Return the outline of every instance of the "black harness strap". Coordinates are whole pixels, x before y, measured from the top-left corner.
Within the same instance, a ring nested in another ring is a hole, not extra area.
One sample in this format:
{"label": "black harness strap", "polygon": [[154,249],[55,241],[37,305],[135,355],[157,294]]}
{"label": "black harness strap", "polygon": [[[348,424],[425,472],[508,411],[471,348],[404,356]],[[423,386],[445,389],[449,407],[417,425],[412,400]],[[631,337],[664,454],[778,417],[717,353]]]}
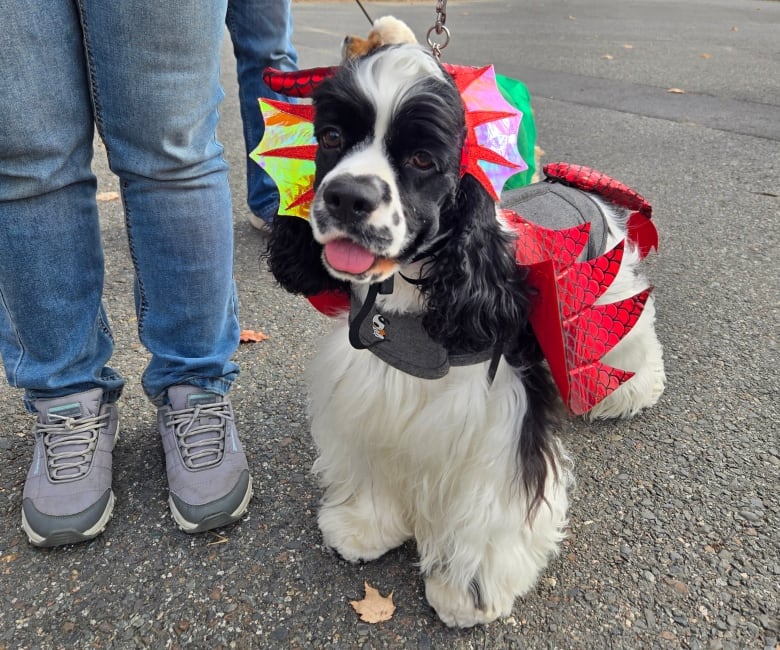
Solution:
{"label": "black harness strap", "polygon": [[386,294],[391,294],[393,290],[393,276],[380,283],[370,284],[366,298],[362,306],[350,323],[349,330],[349,340],[353,348],[358,349],[368,349],[380,341],[366,345],[362,342],[359,333],[361,325],[375,305],[376,298],[379,293]]}
{"label": "black harness strap", "polygon": [[488,381],[488,385],[492,385],[503,353],[503,345],[500,341],[494,348],[487,376]]}

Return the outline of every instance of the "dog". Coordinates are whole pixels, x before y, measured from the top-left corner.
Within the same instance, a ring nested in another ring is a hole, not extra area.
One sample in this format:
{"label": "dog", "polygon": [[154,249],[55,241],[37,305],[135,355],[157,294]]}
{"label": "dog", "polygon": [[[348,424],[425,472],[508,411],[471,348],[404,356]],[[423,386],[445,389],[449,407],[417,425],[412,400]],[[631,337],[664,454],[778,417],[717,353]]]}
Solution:
{"label": "dog", "polygon": [[[529,591],[558,549],[567,528],[568,492],[573,483],[572,461],[558,436],[564,425],[558,393],[529,322],[535,290],[515,256],[517,233],[509,227],[493,196],[471,174],[461,175],[461,157],[466,128],[464,109],[454,81],[430,52],[416,44],[383,47],[350,61],[314,91],[316,154],[315,191],[308,219],[277,218],[269,244],[269,266],[283,288],[294,293],[345,292],[351,296],[350,313],[341,313],[307,368],[308,409],[317,455],[313,468],[324,490],[317,521],[325,544],[349,562],[371,561],[411,539],[416,542],[427,601],[447,626],[468,627],[510,615],[515,599]],[[652,295],[637,323],[604,360],[636,374],[597,405],[592,417],[625,417],[656,402],[663,388],[662,350],[655,333]],[[647,289],[636,249],[627,244],[620,272],[600,302],[611,302]],[[609,248],[626,237],[625,212],[594,198],[604,216],[602,239]]]}

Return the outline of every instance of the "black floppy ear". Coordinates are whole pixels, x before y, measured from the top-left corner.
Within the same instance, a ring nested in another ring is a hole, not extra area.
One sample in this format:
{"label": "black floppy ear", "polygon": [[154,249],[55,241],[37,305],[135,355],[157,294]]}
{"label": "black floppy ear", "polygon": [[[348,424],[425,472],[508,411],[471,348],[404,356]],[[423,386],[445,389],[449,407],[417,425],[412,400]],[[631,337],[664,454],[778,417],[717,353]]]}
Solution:
{"label": "black floppy ear", "polygon": [[522,376],[528,400],[516,423],[518,477],[529,495],[529,518],[544,500],[544,490],[549,467],[559,471],[551,435],[558,410],[557,391],[548,370],[542,362],[542,354],[528,321],[532,292],[526,280],[527,272],[516,264],[514,236],[502,227],[496,214],[496,204],[484,188],[469,174],[461,180],[455,206],[441,217],[443,228],[449,231],[444,248],[436,251],[435,258],[426,269],[422,288],[427,298],[427,309],[422,323],[430,336],[441,343],[452,353],[477,352],[501,343],[506,361]]}
{"label": "black floppy ear", "polygon": [[322,247],[314,238],[308,221],[295,217],[280,216],[273,222],[267,253],[269,268],[276,279],[283,288],[292,293],[310,296],[326,290],[343,289],[346,285],[328,274],[322,263]]}
{"label": "black floppy ear", "polygon": [[469,174],[461,179],[454,205],[442,214],[441,226],[446,235],[444,246],[435,252],[433,260],[426,265],[422,290],[427,299],[423,324],[429,335],[453,353],[481,351],[502,342],[511,345],[525,328],[529,302],[522,270],[516,265],[512,235],[501,227],[497,217],[495,202],[485,189]]}

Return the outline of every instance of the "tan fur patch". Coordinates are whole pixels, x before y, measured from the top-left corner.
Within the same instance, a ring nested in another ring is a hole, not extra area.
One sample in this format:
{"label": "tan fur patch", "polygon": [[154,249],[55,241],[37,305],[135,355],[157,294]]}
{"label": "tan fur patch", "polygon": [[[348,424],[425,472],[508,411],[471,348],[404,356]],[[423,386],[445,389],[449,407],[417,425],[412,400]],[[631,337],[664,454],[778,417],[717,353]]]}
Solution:
{"label": "tan fur patch", "polygon": [[366,39],[352,35],[345,37],[342,49],[343,62],[364,56],[384,45],[406,43],[416,43],[417,40],[410,28],[403,22],[391,16],[383,16],[375,21]]}

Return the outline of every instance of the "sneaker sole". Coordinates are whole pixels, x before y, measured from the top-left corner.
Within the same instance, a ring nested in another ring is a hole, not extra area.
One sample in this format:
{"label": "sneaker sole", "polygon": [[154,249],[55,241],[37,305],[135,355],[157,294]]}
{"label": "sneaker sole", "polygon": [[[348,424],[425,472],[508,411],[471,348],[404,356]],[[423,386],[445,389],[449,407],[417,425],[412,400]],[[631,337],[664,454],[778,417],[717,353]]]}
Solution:
{"label": "sneaker sole", "polygon": [[226,526],[237,521],[247,512],[249,503],[253,494],[253,483],[250,475],[246,493],[238,507],[232,513],[222,512],[218,512],[211,515],[198,522],[190,522],[183,517],[176,507],[173,500],[169,495],[169,505],[173,518],[180,529],[186,533],[190,534],[194,534]]}
{"label": "sneaker sole", "polygon": [[23,510],[22,513],[22,527],[28,536],[29,541],[33,546],[40,547],[51,547],[82,542],[93,539],[103,532],[108,522],[112,517],[115,500],[113,491],[112,490],[105,510],[96,524],[85,531],[81,531],[73,529],[67,529],[57,530],[46,536],[42,536],[33,530],[29,524]]}

